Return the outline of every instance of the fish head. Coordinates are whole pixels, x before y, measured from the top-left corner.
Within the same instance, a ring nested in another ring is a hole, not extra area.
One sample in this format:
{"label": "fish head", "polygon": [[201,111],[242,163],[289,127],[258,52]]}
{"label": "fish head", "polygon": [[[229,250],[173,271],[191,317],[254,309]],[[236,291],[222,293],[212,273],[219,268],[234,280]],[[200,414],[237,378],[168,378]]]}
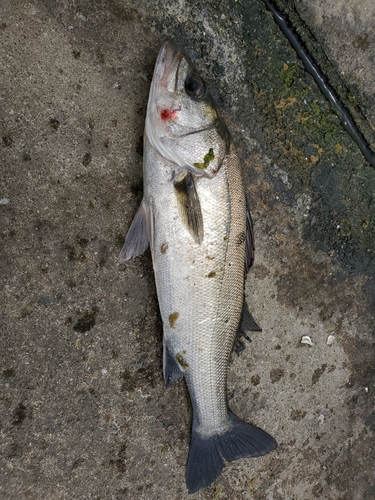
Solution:
{"label": "fish head", "polygon": [[160,50],[155,67],[150,92],[146,118],[145,135],[153,147],[166,159],[171,161],[183,171],[188,170],[199,176],[213,177],[219,170],[225,156],[229,151],[231,140],[229,132],[203,79],[197,72],[186,54],[167,41]]}

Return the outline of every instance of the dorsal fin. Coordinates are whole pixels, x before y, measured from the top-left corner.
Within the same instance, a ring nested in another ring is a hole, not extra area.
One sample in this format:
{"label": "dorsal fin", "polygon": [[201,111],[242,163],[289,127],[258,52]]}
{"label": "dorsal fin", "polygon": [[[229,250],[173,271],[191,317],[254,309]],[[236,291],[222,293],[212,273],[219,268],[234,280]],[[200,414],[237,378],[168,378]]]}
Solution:
{"label": "dorsal fin", "polygon": [[262,331],[261,327],[257,324],[251,313],[247,304],[246,300],[244,300],[243,309],[242,313],[241,326],[240,327],[243,332],[250,331],[258,331],[258,332]]}
{"label": "dorsal fin", "polygon": [[253,226],[249,206],[246,202],[246,232],[245,255],[245,279],[249,271],[253,264],[254,260],[255,249],[254,240]]}

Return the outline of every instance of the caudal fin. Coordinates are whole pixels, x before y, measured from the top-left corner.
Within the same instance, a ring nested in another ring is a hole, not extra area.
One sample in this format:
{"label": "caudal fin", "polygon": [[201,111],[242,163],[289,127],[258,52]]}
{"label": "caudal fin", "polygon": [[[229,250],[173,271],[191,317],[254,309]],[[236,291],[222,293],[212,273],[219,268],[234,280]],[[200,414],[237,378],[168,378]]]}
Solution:
{"label": "caudal fin", "polygon": [[224,459],[229,462],[246,457],[258,457],[266,454],[277,448],[277,443],[275,439],[263,430],[250,424],[245,423],[232,413],[230,413],[230,420],[231,424],[229,430],[222,434],[212,436],[208,438],[204,438],[197,432],[193,428],[189,455],[186,474],[186,482],[189,493],[193,493],[203,487],[210,485],[221,472],[224,466]]}

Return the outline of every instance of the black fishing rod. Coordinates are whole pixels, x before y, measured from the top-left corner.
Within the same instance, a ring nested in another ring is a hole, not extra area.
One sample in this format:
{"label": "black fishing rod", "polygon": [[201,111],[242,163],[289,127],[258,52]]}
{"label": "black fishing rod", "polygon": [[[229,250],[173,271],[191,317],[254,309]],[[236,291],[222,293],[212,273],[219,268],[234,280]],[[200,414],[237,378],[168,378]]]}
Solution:
{"label": "black fishing rod", "polygon": [[340,101],[334,90],[326,81],[325,77],[317,64],[303,46],[302,42],[292,28],[288,24],[286,15],[277,9],[271,0],[263,0],[267,7],[271,12],[276,22],[279,26],[284,34],[287,38],[298,55],[302,60],[307,70],[312,76],[320,89],[332,106],[333,109],[340,119],[344,128],[356,143],[365,157],[375,169],[375,154],[369,147],[366,141],[360,132],[349,112]]}

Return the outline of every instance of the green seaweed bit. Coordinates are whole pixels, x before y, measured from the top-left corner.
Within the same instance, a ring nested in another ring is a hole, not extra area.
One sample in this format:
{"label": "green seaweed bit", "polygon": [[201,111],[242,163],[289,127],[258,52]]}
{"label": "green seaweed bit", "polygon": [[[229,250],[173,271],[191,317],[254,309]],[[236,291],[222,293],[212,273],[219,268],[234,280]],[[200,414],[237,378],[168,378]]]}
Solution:
{"label": "green seaweed bit", "polygon": [[301,72],[299,66],[295,64],[291,64],[289,65],[285,65],[280,72],[280,77],[282,81],[286,86],[290,87],[293,82],[298,78]]}
{"label": "green seaweed bit", "polygon": [[179,354],[177,354],[176,357],[177,362],[179,363],[181,367],[185,370],[188,368],[188,364],[185,361],[183,356]]}
{"label": "green seaweed bit", "polygon": [[204,156],[204,159],[203,163],[194,163],[194,166],[200,169],[206,169],[211,161],[215,158],[213,148],[210,148],[208,153]]}
{"label": "green seaweed bit", "polygon": [[354,106],[358,106],[359,104],[359,102],[357,96],[353,94],[349,93],[347,93],[347,98],[350,103]]}
{"label": "green seaweed bit", "polygon": [[169,315],[169,323],[171,328],[175,328],[175,325],[177,318],[178,320],[179,314],[178,312],[175,312]]}

